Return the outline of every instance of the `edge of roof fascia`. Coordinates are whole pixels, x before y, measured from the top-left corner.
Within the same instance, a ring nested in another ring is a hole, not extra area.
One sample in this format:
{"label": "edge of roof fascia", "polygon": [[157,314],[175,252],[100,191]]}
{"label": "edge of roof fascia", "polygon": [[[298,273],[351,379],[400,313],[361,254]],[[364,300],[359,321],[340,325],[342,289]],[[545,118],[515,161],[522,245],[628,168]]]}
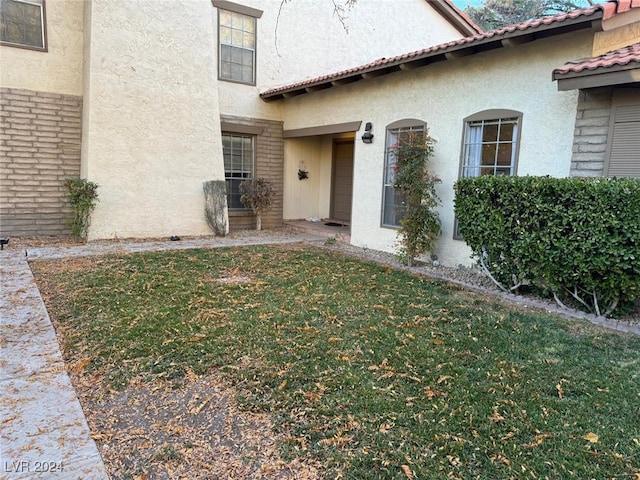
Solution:
{"label": "edge of roof fascia", "polygon": [[453,3],[448,0],[424,0],[441,15],[461,33],[466,36],[470,36],[483,33],[483,29],[476,24],[461,10],[456,7]]}
{"label": "edge of roof fascia", "polygon": [[557,87],[558,91],[564,91],[585,89],[628,84],[629,83],[638,83],[640,80],[640,68],[619,69],[608,71],[602,68],[598,70],[592,70],[589,75],[567,77],[557,78]]}

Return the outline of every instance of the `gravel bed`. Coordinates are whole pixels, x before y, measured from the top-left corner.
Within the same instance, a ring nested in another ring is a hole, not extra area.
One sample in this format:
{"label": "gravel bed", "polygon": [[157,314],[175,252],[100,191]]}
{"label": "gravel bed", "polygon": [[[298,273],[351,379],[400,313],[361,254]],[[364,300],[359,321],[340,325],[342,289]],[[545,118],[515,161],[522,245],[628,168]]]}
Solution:
{"label": "gravel bed", "polygon": [[342,252],[349,255],[370,260],[434,278],[452,282],[478,292],[489,294],[503,299],[508,302],[527,307],[542,309],[548,312],[562,315],[566,317],[586,320],[609,329],[640,335],[640,302],[636,302],[636,310],[620,318],[615,319],[600,317],[580,311],[561,307],[552,299],[547,299],[531,295],[518,295],[506,293],[500,290],[490,278],[479,268],[462,266],[452,267],[422,263],[414,267],[409,267],[401,263],[395,255],[390,253],[357,247],[345,243],[325,241],[321,247]]}

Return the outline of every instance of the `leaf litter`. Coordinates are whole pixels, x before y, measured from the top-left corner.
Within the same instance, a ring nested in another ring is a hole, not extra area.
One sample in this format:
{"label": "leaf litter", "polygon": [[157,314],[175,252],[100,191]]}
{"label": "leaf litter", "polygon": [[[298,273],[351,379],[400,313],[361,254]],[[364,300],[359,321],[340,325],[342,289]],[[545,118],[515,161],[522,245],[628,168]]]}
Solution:
{"label": "leaf litter", "polygon": [[278,442],[285,441],[277,436],[267,414],[240,411],[234,401],[234,392],[223,385],[216,372],[198,377],[191,370],[179,388],[169,382],[131,381],[125,390],[107,392],[99,386],[102,382],[93,376],[77,376],[72,371],[72,376],[89,424],[110,476],[114,480],[141,477],[157,480],[172,479],[289,479],[314,480],[318,478],[318,468],[309,462],[304,463],[297,459],[289,462],[282,460],[278,452]]}
{"label": "leaf litter", "polygon": [[[388,293],[361,299],[363,289],[377,290],[371,280],[351,284],[343,269],[324,283],[310,281],[317,273],[305,252],[298,252],[297,262],[278,262],[278,284],[265,296],[253,278],[267,279],[268,271],[255,268],[264,251],[242,251],[248,259],[240,270],[230,254],[228,269],[214,273],[206,269],[195,296],[185,303],[193,308],[178,324],[187,327],[184,333],[166,330],[166,342],[183,341],[199,344],[207,329],[220,323],[220,332],[209,330],[220,341],[235,340],[233,365],[223,361],[225,368],[238,367],[241,408],[234,403],[236,390],[225,390],[222,371],[184,371],[163,360],[162,367],[182,371],[186,378],[178,385],[168,377],[137,377],[143,373],[124,364],[146,358],[142,357],[102,365],[95,372],[85,358],[97,352],[67,350],[66,354],[91,427],[113,478],[319,478],[321,469],[314,463],[319,457],[324,468],[330,462],[333,471],[344,475],[370,454],[361,467],[376,465],[384,479],[395,466],[407,478],[420,477],[437,462],[439,472],[461,472],[485,458],[482,469],[532,469],[523,462],[532,450],[552,448],[559,431],[542,433],[526,420],[526,412],[498,397],[519,391],[505,382],[521,382],[519,374],[503,360],[494,367],[487,364],[485,394],[496,402],[471,414],[473,440],[461,438],[463,424],[442,431],[470,405],[456,401],[459,395],[452,395],[462,367],[474,373],[483,357],[476,346],[480,327],[491,320],[477,297],[466,296],[474,305],[439,304],[403,312],[403,303],[395,300],[406,293],[408,278],[393,292],[395,281],[385,284]],[[391,402],[398,389],[407,400],[401,403],[419,412],[414,418],[421,424],[429,421],[427,415],[439,420],[430,427],[433,440],[416,435],[392,415],[370,413],[357,417],[360,424],[375,424],[375,430],[335,428],[346,413],[335,399],[341,386],[324,386],[338,375],[352,370],[366,371],[377,384],[374,389]],[[414,372],[411,359],[399,353],[417,338],[438,356],[425,358],[422,365],[435,367],[431,374],[423,369]],[[109,283],[138,300],[127,277],[138,272],[127,260],[110,258],[107,266],[123,281]],[[163,282],[172,281],[164,274],[174,266],[170,263],[157,267],[146,294],[157,289],[161,298],[176,293]],[[326,371],[313,373],[315,389],[301,376],[304,359],[326,354]],[[262,321],[249,325],[250,330],[231,333],[231,310],[245,311]],[[108,391],[108,368],[133,371],[123,391]],[[556,376],[544,393],[555,402],[566,401],[569,384]],[[213,302],[213,289],[202,295],[200,289],[216,283],[216,279],[246,276],[250,283],[232,282],[215,287],[223,303]],[[397,348],[384,350],[366,342],[389,329],[386,339],[398,339]],[[288,463],[279,458],[277,445],[293,445],[300,458]],[[91,297],[91,289],[104,287],[83,283],[84,292],[66,288],[67,301],[76,296]],[[59,269],[61,274],[90,267],[88,263],[69,261]],[[287,417],[285,410],[291,413],[284,425],[274,427],[264,412]],[[497,448],[498,441],[522,445],[525,453]],[[266,357],[276,351],[289,355],[287,364],[279,364]],[[539,473],[566,467],[553,458],[549,467],[532,466]],[[534,432],[518,435],[511,425],[521,416],[525,419],[516,425]],[[66,328],[66,334],[82,331],[84,324]],[[634,458],[623,459],[627,471],[633,470]],[[465,452],[467,442],[479,443],[474,452]],[[330,402],[341,407],[331,415],[326,412]],[[116,310],[113,326],[127,328],[119,323],[120,310]],[[392,453],[397,450],[411,455],[415,462]],[[328,308],[320,297],[329,297],[336,307]],[[584,436],[580,445],[596,443]],[[327,333],[325,344],[314,339]],[[169,303],[181,303],[185,298],[171,298]],[[246,360],[238,355],[248,348]],[[483,346],[484,357],[493,352]],[[354,273],[361,267],[351,264]],[[493,337],[490,349],[497,348]],[[442,364],[443,358],[456,359]],[[400,391],[397,382],[406,383]],[[83,341],[75,344],[83,350]],[[272,341],[263,345],[264,337]]]}
{"label": "leaf litter", "polygon": [[[130,479],[258,479],[273,480],[288,479],[315,480],[319,478],[317,466],[310,460],[295,459],[285,462],[279,455],[278,445],[287,440],[276,433],[268,414],[251,412],[239,409],[235,401],[236,390],[228,389],[215,371],[199,376],[189,368],[177,388],[175,382],[157,376],[150,382],[148,376],[130,379],[123,390],[113,390],[102,372],[90,372],[88,368],[92,360],[81,341],[76,351],[63,348],[68,370],[111,480]],[[64,276],[94,268],[101,258],[75,258],[44,262],[32,262],[32,269],[40,274],[38,284],[47,304],[62,305],[55,283],[47,280],[56,274]],[[211,281],[222,283],[245,283],[251,279],[236,270]],[[107,257],[103,260],[112,266],[120,264],[124,268],[115,268],[116,274],[125,278],[127,261]],[[74,329],[56,321],[56,330],[68,336]],[[80,290],[65,293],[65,302],[88,293]]]}

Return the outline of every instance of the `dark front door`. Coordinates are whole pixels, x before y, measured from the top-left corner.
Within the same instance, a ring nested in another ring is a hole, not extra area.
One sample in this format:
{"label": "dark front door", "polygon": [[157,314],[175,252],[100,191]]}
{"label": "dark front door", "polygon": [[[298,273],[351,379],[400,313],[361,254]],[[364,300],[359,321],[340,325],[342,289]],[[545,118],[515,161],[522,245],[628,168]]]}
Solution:
{"label": "dark front door", "polygon": [[353,160],[354,148],[353,141],[335,141],[333,148],[332,187],[331,208],[331,218],[348,222],[352,219],[351,218],[353,179]]}

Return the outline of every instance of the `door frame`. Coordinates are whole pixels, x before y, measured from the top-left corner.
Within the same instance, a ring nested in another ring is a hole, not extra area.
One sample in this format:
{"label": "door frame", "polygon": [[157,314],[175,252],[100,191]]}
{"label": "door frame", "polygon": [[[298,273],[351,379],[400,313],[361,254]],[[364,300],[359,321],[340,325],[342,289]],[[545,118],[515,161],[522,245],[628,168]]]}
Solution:
{"label": "door frame", "polygon": [[[335,219],[342,220],[335,217],[335,186],[336,166],[337,148],[341,145],[349,145],[353,147],[351,159],[352,163],[352,173],[351,196],[351,203],[350,208],[352,212],[353,204],[353,169],[355,164],[354,160],[355,146],[355,139],[333,139],[332,152],[332,163],[330,191],[330,217]],[[347,222],[351,223],[351,217]]]}

